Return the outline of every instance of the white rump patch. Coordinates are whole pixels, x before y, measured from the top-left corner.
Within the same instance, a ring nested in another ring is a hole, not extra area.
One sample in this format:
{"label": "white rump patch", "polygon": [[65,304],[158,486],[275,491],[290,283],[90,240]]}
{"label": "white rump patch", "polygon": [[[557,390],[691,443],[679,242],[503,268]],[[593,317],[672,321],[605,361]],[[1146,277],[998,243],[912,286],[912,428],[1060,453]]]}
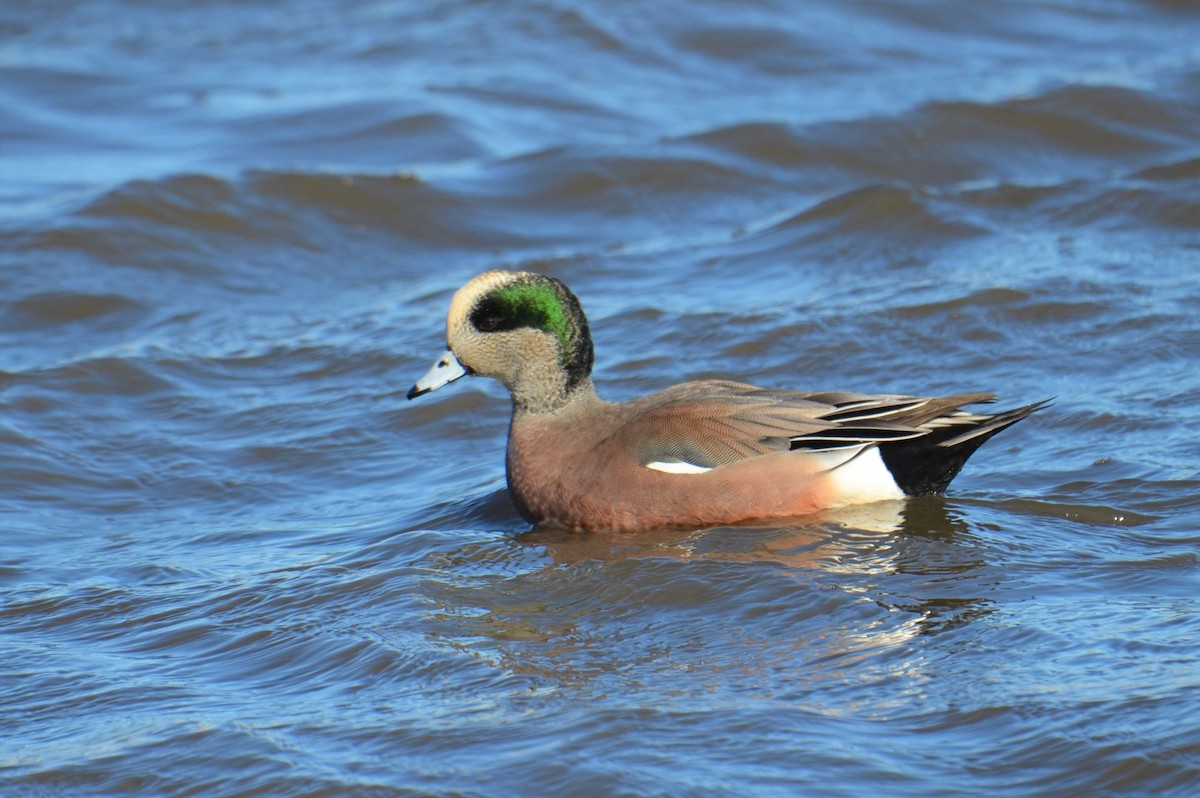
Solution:
{"label": "white rump patch", "polygon": [[655,461],[646,464],[644,467],[666,473],[677,474],[697,474],[706,472],[712,469],[709,467],[705,467],[682,461]]}
{"label": "white rump patch", "polygon": [[830,470],[828,476],[837,496],[839,503],[864,503],[878,501],[903,499],[905,495],[884,463],[877,447],[871,446],[864,451]]}

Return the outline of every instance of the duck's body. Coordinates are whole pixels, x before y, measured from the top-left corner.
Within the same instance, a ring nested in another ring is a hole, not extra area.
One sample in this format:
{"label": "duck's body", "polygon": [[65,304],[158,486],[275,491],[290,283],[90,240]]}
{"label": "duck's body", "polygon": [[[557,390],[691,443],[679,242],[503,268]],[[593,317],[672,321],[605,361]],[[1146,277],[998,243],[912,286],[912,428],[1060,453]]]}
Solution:
{"label": "duck's body", "polygon": [[592,346],[586,320],[575,296],[559,281],[529,273],[490,272],[473,279],[455,295],[448,318],[449,351],[409,393],[411,399],[469,373],[498,377],[510,390],[514,403],[507,458],[508,486],[517,508],[527,520],[583,530],[636,530],[662,526],[706,526],[755,519],[797,516],[839,506],[942,491],[974,450],[995,433],[1032,413],[1041,403],[992,416],[961,411],[963,405],[993,399],[988,393],[936,398],[776,391],[725,381],[690,382],[622,404],[600,400],[591,382]]}
{"label": "duck's body", "polygon": [[[675,423],[684,424],[699,406],[681,407],[668,396],[704,386],[691,384],[625,404],[604,403],[592,391],[557,414],[513,416],[508,445],[507,473],[510,492],[522,515],[535,523],[544,521],[580,529],[634,529],[673,525],[705,525],[734,522],[748,518],[801,515],[819,509],[826,501],[815,480],[819,475],[810,462],[779,453],[735,461],[718,468],[679,473],[660,470],[672,462],[651,460],[637,454],[637,442],[647,424],[663,416],[662,407],[674,405],[679,414]],[[795,490],[796,485],[808,485],[806,490]],[[649,463],[663,463],[653,469]]]}

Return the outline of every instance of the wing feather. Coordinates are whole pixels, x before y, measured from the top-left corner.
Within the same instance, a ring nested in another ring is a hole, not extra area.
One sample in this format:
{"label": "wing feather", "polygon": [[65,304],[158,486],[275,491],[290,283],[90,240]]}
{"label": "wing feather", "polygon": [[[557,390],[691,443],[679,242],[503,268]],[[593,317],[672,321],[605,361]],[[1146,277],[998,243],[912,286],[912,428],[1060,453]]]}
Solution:
{"label": "wing feather", "polygon": [[810,456],[917,438],[929,434],[933,429],[962,424],[966,435],[986,417],[959,410],[963,405],[994,400],[992,394],[964,394],[939,398],[892,395],[874,396],[844,392],[802,392],[764,389],[728,381],[703,381],[682,384],[630,403],[630,419],[613,434],[614,442],[633,452],[643,467],[652,464],[689,464],[698,472],[740,460],[788,450],[806,450]]}

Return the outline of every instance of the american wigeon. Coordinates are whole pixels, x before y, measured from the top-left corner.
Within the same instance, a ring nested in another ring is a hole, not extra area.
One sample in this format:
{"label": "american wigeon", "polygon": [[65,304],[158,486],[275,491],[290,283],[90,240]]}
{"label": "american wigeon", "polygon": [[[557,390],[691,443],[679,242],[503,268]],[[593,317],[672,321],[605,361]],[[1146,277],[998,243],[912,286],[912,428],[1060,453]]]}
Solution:
{"label": "american wigeon", "polygon": [[453,296],[447,318],[448,350],[408,393],[410,400],[468,374],[499,379],[512,394],[513,410],[507,449],[507,481],[514,502],[526,520],[584,530],[637,530],[663,526],[708,526],[756,519],[797,516],[832,507],[942,492],[974,451],[990,437],[1045,405],[1043,401],[989,416],[959,409],[966,405],[994,400],[990,393],[971,393],[939,398],[762,389],[735,382],[712,380],[688,382],[622,404],[600,400],[592,383],[593,345],[587,320],[576,296],[560,280],[532,273],[491,271],[472,279]]}

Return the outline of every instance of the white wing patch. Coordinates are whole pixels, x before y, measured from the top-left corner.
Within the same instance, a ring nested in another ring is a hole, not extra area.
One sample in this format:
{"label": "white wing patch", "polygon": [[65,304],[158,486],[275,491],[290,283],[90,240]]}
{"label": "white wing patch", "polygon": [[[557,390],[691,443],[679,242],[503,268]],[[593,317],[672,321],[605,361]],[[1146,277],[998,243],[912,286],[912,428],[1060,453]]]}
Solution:
{"label": "white wing patch", "polygon": [[675,474],[697,474],[706,472],[712,469],[683,461],[653,461],[645,465],[644,467],[666,473]]}

